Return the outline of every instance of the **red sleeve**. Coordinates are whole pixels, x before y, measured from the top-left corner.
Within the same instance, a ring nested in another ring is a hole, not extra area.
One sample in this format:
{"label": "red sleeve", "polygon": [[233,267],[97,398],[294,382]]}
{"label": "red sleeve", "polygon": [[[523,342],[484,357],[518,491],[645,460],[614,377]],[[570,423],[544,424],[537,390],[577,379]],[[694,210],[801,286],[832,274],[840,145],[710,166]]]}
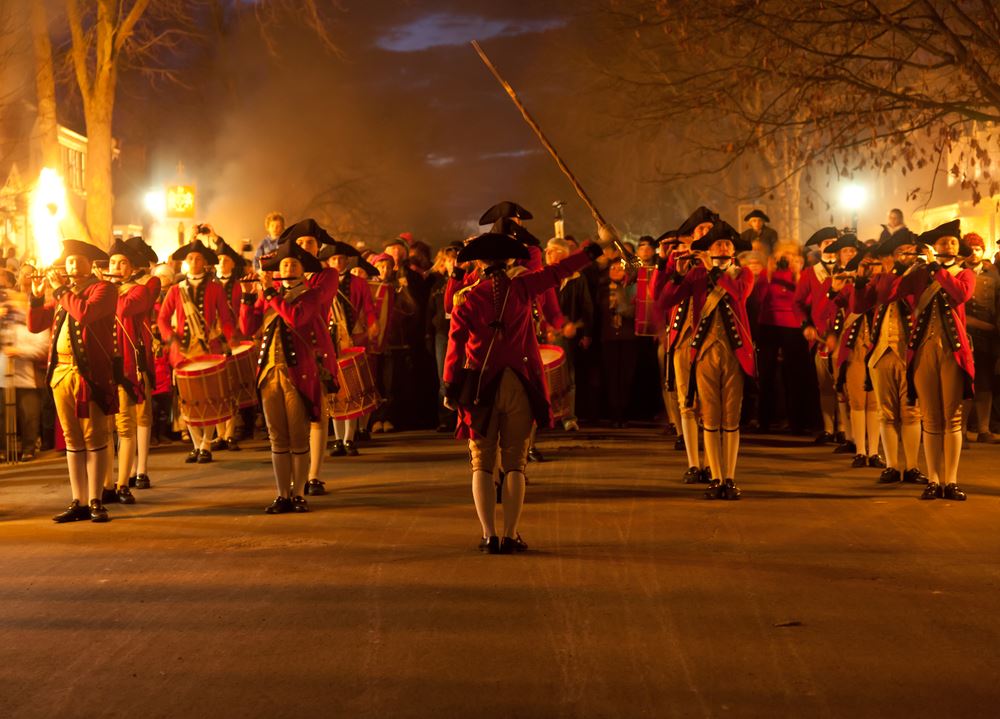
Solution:
{"label": "red sleeve", "polygon": [[235,319],[233,315],[232,305],[227,299],[224,286],[217,282],[210,286],[218,288],[212,292],[215,296],[215,302],[216,312],[219,318],[223,333],[227,341],[231,340],[235,329]]}
{"label": "red sleeve", "polygon": [[161,305],[159,313],[157,317],[157,325],[159,329],[161,338],[163,342],[169,342],[172,338],[174,334],[171,324],[171,317],[175,314],[177,303],[178,290],[177,286],[172,286],[168,290],[166,295]]}
{"label": "red sleeve", "polygon": [[316,289],[310,289],[295,302],[289,303],[279,294],[274,294],[264,300],[264,305],[275,310],[279,315],[290,327],[297,328],[303,327],[308,323],[318,318],[320,313],[319,306],[321,297]]}
{"label": "red sleeve", "polygon": [[152,306],[153,302],[153,297],[145,285],[137,285],[129,289],[127,293],[118,297],[118,314],[122,317],[127,317],[137,315],[142,315],[148,313]]}
{"label": "red sleeve", "polygon": [[29,309],[27,325],[30,332],[35,333],[39,333],[51,328],[54,319],[55,309],[55,303],[51,302],[35,305],[35,297],[32,297]]}
{"label": "red sleeve", "polygon": [[811,324],[811,284],[815,275],[812,268],[806,268],[801,274],[799,280],[793,299],[793,301],[803,317],[806,323]]}
{"label": "red sleeve", "polygon": [[246,337],[252,337],[260,327],[263,315],[264,304],[263,298],[258,296],[251,302],[241,302],[239,313],[239,321],[241,333]]}
{"label": "red sleeve", "polygon": [[74,320],[85,325],[96,320],[114,316],[117,306],[116,288],[108,282],[100,281],[90,291],[79,295],[67,289],[60,295],[58,302]]}
{"label": "red sleeve", "polygon": [[467,307],[468,303],[461,305],[452,316],[450,324],[448,342],[443,370],[443,381],[448,383],[454,382],[459,368],[463,366],[466,355],[466,345],[469,335],[468,325],[465,317],[467,313],[463,308]]}
{"label": "red sleeve", "polygon": [[964,269],[954,276],[944,268],[939,268],[934,277],[948,296],[957,304],[962,305],[969,301],[974,295],[976,282],[975,275],[972,270]]}
{"label": "red sleeve", "polygon": [[558,303],[558,299],[554,288],[550,288],[542,294],[541,307],[544,318],[555,329],[560,330],[566,323],[566,319],[562,314]]}
{"label": "red sleeve", "polygon": [[529,297],[538,296],[550,288],[554,289],[561,281],[587,266],[591,261],[590,255],[583,251],[578,251],[556,263],[537,270],[530,271],[516,276],[513,281],[524,287]]}

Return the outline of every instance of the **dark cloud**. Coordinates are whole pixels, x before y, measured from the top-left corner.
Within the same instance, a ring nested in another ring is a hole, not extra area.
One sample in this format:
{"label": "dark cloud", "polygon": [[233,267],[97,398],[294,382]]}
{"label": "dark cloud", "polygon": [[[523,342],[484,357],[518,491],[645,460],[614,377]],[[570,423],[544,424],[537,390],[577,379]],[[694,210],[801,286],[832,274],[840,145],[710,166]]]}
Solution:
{"label": "dark cloud", "polygon": [[564,18],[536,19],[499,19],[476,15],[456,14],[445,12],[435,12],[391,28],[375,42],[378,47],[394,52],[413,52],[444,46],[464,45],[475,39],[483,41],[499,37],[509,37],[561,28],[567,23]]}

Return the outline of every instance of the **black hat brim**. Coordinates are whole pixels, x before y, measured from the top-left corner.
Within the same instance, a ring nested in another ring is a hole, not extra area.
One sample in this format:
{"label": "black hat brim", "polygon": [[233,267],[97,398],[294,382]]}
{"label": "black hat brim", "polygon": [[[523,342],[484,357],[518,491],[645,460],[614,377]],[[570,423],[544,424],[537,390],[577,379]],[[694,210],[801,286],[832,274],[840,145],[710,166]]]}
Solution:
{"label": "black hat brim", "polygon": [[749,219],[758,218],[762,219],[764,223],[769,223],[770,221],[769,217],[766,214],[759,210],[755,209],[749,213],[743,218],[746,223]]}
{"label": "black hat brim", "polygon": [[528,220],[533,219],[532,213],[513,201],[503,201],[491,207],[480,217],[479,222],[480,226],[490,225],[503,218],[515,218],[523,220]]}
{"label": "black hat brim", "polygon": [[835,227],[824,227],[814,233],[805,243],[805,247],[808,247],[819,244],[828,239],[836,239],[839,237],[839,233]]}
{"label": "black hat brim", "polygon": [[209,266],[214,266],[218,264],[218,255],[198,239],[179,248],[171,255],[171,259],[175,261],[185,261],[188,255],[192,253],[197,253],[202,255]]}
{"label": "black hat brim", "polygon": [[507,235],[495,233],[486,233],[477,237],[464,246],[457,256],[457,261],[464,262],[476,260],[491,261],[514,259],[528,260],[530,256],[526,246]]}
{"label": "black hat brim", "polygon": [[149,264],[156,264],[159,260],[156,252],[141,236],[133,236],[126,240],[126,244],[134,249],[132,250],[137,253],[137,256],[141,258],[142,263]]}
{"label": "black hat brim", "polygon": [[289,242],[293,242],[301,237],[314,237],[320,245],[326,245],[334,244],[336,241],[314,218],[308,218],[295,223],[284,230],[277,240],[279,245]]}
{"label": "black hat brim", "polygon": [[65,263],[66,259],[71,256],[82,256],[92,262],[99,261],[105,261],[109,259],[109,255],[96,246],[88,242],[74,239],[68,239],[63,241],[63,252],[55,263]]}

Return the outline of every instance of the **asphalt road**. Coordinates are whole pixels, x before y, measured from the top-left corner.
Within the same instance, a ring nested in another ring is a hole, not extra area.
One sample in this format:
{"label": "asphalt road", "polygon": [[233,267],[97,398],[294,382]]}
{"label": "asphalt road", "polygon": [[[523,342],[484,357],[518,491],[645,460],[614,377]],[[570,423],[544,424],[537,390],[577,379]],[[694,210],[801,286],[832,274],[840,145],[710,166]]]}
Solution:
{"label": "asphalt road", "polygon": [[745,493],[740,502],[709,502],[679,480],[685,463],[670,441],[648,429],[546,436],[540,445],[552,461],[532,466],[521,530],[532,551],[520,556],[480,556],[465,449],[449,437],[417,433],[378,438],[357,458],[329,459],[325,478],[330,495],[313,499],[309,515],[263,515],[274,494],[268,454],[252,443],[205,466],[182,464],[183,448],[159,449],[151,460],[153,489],[137,492],[137,505],[112,508],[112,523],[56,525],[49,518],[69,502],[65,465],[59,456],[14,468],[0,467],[0,717],[690,717],[694,716],[911,717],[995,716],[1000,695],[1000,531],[1000,447],[975,446],[963,456],[962,478],[969,502],[918,502],[919,487],[875,485],[878,469],[850,469],[849,458],[794,438],[746,440],[738,480]]}

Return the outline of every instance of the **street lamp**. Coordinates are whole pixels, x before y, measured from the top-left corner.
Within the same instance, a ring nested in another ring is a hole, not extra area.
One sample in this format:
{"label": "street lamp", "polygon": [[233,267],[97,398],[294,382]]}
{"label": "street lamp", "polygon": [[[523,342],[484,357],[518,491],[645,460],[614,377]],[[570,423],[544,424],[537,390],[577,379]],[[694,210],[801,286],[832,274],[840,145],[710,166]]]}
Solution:
{"label": "street lamp", "polygon": [[167,212],[167,200],[165,191],[162,189],[154,189],[145,193],[143,200],[144,207],[157,222],[161,222],[165,219]]}
{"label": "street lamp", "polygon": [[868,197],[868,191],[864,186],[854,183],[849,183],[841,187],[840,194],[840,205],[851,212],[851,218],[852,230],[856,235],[858,228],[858,211],[867,203]]}

